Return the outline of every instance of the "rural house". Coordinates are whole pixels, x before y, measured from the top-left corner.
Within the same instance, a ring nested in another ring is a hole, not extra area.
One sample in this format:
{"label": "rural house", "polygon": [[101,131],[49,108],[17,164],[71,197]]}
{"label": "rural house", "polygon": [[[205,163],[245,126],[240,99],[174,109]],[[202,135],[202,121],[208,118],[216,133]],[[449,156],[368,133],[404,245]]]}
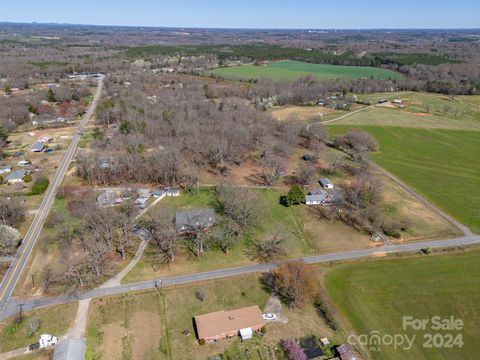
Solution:
{"label": "rural house", "polygon": [[22,182],[27,173],[28,173],[27,170],[15,170],[8,175],[6,176],[5,181],[8,183],[17,183]]}
{"label": "rural house", "polygon": [[210,227],[215,224],[216,220],[215,212],[211,207],[206,209],[199,209],[190,211],[182,212],[177,212],[176,215],[175,225],[178,233],[186,233],[200,229],[204,230]]}
{"label": "rural house", "polygon": [[320,189],[316,189],[308,194],[305,198],[305,204],[308,205],[324,205],[330,202],[329,195],[325,190]]}
{"label": "rural house", "polygon": [[320,185],[324,188],[331,189],[335,188],[334,187],[333,183],[327,178],[323,178],[319,180]]}
{"label": "rural house", "polygon": [[171,196],[175,197],[180,195],[180,190],[176,189],[166,189],[165,191],[165,195],[167,196]]}
{"label": "rural house", "polygon": [[256,305],[229,311],[223,310],[197,316],[194,318],[198,339],[207,342],[213,342],[221,339],[240,335],[243,341],[253,336],[253,332],[260,330],[265,324],[260,308]]}
{"label": "rural house", "polygon": [[37,153],[42,152],[45,148],[45,144],[41,142],[39,142],[32,145],[30,151],[33,152]]}

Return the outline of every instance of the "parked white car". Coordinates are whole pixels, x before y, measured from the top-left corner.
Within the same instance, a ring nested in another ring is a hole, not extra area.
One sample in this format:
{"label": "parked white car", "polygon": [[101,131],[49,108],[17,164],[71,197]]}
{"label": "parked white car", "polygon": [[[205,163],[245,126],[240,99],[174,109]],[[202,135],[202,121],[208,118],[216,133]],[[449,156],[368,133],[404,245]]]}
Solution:
{"label": "parked white car", "polygon": [[41,336],[40,334],[39,344],[39,348],[43,348],[56,345],[58,341],[58,338],[55,336],[47,334],[42,334]]}
{"label": "parked white car", "polygon": [[273,321],[277,319],[276,315],[272,313],[267,313],[263,314],[263,319],[267,321]]}

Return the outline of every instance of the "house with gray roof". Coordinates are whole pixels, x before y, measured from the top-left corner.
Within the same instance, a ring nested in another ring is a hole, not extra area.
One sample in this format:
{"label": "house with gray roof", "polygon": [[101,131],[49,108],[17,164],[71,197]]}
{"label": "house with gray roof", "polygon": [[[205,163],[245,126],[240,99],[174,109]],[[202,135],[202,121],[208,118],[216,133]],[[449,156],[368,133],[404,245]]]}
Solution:
{"label": "house with gray roof", "polygon": [[5,181],[8,183],[15,183],[22,182],[24,178],[28,172],[27,170],[15,170],[5,177]]}
{"label": "house with gray roof", "polygon": [[198,209],[189,211],[181,212],[177,212],[175,222],[176,229],[178,233],[186,233],[194,231],[199,229],[204,230],[210,227],[216,223],[216,216],[214,210],[211,208],[207,208],[205,209]]}
{"label": "house with gray roof", "polygon": [[329,202],[329,194],[324,190],[320,189],[316,189],[308,194],[305,198],[305,204],[308,205],[323,205]]}
{"label": "house with gray roof", "polygon": [[35,153],[42,152],[45,148],[45,144],[41,142],[39,142],[32,145],[30,151],[33,152],[37,152]]}

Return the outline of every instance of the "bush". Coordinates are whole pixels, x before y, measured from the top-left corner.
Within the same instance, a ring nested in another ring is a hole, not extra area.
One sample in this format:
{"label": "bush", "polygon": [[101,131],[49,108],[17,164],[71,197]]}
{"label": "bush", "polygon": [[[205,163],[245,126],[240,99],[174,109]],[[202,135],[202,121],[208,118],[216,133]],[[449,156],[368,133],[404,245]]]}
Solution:
{"label": "bush", "polygon": [[200,345],[205,345],[205,340],[204,339],[200,339],[199,342]]}
{"label": "bush", "polygon": [[49,185],[49,181],[48,179],[44,177],[41,177],[36,180],[35,180],[34,184],[30,193],[32,195],[39,195],[44,193],[48,187]]}
{"label": "bush", "polygon": [[26,176],[25,174],[24,180],[23,178],[24,182],[28,183],[32,181],[33,179],[32,175],[31,174],[27,174]]}
{"label": "bush", "polygon": [[297,184],[295,184],[291,186],[291,187],[285,198],[285,205],[288,206],[301,204],[304,201],[305,197],[304,193],[300,186]]}

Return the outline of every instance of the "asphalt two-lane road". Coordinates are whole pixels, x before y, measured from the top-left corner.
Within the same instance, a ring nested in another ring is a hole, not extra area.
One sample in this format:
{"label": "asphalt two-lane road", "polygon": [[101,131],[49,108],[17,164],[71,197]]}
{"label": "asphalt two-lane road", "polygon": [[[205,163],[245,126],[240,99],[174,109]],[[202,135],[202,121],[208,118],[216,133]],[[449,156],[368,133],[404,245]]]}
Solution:
{"label": "asphalt two-lane road", "polygon": [[[246,266],[222,269],[205,272],[168,277],[103,288],[99,288],[83,293],[76,295],[69,295],[31,300],[22,300],[10,301],[5,308],[3,314],[0,314],[0,320],[12,315],[18,311],[18,304],[21,303],[25,311],[56,305],[74,302],[84,299],[97,298],[129,292],[169,286],[205,281],[267,271],[276,268],[278,264],[253,264]],[[311,256],[302,258],[302,260],[309,264],[331,262],[369,257],[382,256],[393,253],[410,252],[420,251],[421,249],[428,248],[434,249],[443,248],[460,247],[480,244],[480,236],[476,236],[472,235],[454,239],[438,240],[417,243],[395,244],[372,248]]]}
{"label": "asphalt two-lane road", "polygon": [[64,178],[70,164],[76,152],[79,141],[86,126],[95,109],[102,90],[103,78],[99,78],[95,95],[87,111],[82,118],[67,150],[59,165],[55,174],[46,192],[42,202],[18,250],[16,255],[0,285],[0,319],[5,310],[5,306],[9,300],[19,280],[26,265],[43,227],[46,218],[50,210],[58,190]]}

